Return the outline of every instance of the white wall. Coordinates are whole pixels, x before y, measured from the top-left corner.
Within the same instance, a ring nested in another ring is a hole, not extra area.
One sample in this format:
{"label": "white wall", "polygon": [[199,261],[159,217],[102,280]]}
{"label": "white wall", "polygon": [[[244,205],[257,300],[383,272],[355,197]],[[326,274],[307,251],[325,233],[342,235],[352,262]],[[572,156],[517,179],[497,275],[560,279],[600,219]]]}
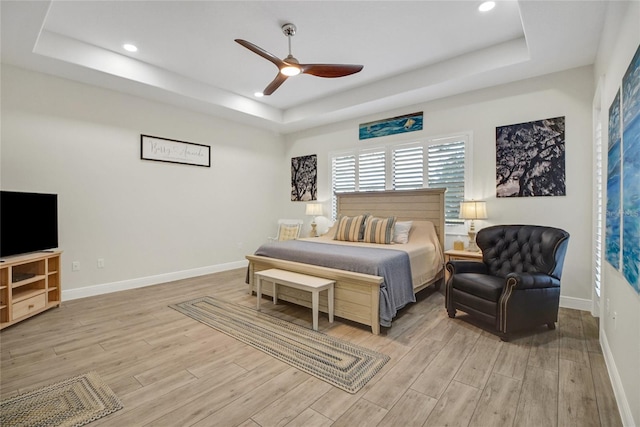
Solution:
{"label": "white wall", "polygon": [[[605,261],[604,266],[600,310],[600,338],[624,424],[630,426],[640,426],[640,297],[625,280],[621,273]],[[633,56],[640,45],[640,2],[628,2],[628,9],[614,9],[610,4],[610,15],[603,33],[603,42],[600,47],[595,67],[595,78],[603,81],[599,103],[601,108],[601,120],[603,124],[603,142],[606,162],[606,149],[608,142],[608,110],[622,82],[622,78]],[[604,170],[606,178],[606,164]]]}
{"label": "white wall", "polygon": [[[489,224],[512,223],[525,223],[555,226],[567,230],[571,235],[562,281],[562,305],[586,309],[590,309],[591,287],[590,255],[591,251],[591,104],[593,96],[593,79],[591,66],[572,70],[465,94],[389,112],[289,135],[287,141],[289,157],[312,154],[318,154],[319,184],[319,201],[326,201],[330,198],[329,152],[352,147],[371,145],[389,141],[412,141],[421,137],[445,135],[463,131],[471,132],[473,140],[472,184],[469,198],[486,200],[489,220],[475,224],[478,229]],[[566,171],[567,195],[562,197],[541,197],[496,199],[495,194],[495,127],[548,118],[566,116]],[[364,122],[424,110],[424,127],[422,131],[363,141],[358,141],[358,124]],[[300,214],[301,208],[292,203],[289,208],[290,215]],[[330,209],[328,201],[324,209]]]}
{"label": "white wall", "polygon": [[[281,167],[284,154],[283,140],[280,135],[126,95],[4,65],[2,69],[1,189],[55,193],[59,194],[59,243],[63,253],[63,295],[70,298],[92,293],[78,291],[101,284],[100,293],[138,284],[146,284],[242,265],[245,256],[274,233],[281,208],[276,199],[281,194],[288,195],[288,187],[279,186],[289,171]],[[140,160],[140,133],[209,145],[212,160],[209,168]],[[80,261],[80,272],[71,272],[71,261]],[[105,259],[105,269],[97,269],[97,258]]]}

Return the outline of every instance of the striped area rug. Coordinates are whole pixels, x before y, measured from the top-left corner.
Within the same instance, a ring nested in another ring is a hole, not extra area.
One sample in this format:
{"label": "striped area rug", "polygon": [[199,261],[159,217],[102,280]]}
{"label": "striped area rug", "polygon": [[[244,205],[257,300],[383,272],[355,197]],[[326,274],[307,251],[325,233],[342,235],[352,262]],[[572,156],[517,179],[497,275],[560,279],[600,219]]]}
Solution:
{"label": "striped area rug", "polygon": [[13,427],[24,426],[42,426],[73,427],[82,426],[114,412],[122,408],[122,404],[115,394],[101,379],[96,372],[89,372],[63,381],[3,400],[0,404],[0,425]]}
{"label": "striped area rug", "polygon": [[247,307],[238,305],[211,297],[203,297],[170,306],[180,312],[268,354],[278,359],[350,393],[355,393],[367,383],[389,360],[388,356],[274,317]]}

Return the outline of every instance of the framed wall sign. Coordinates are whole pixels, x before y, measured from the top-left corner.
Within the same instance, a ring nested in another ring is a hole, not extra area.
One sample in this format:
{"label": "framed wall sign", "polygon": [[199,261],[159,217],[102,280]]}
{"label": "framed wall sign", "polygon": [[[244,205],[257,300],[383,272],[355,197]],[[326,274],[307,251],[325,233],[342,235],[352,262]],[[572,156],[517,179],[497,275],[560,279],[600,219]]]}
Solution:
{"label": "framed wall sign", "polygon": [[184,164],[207,167],[210,167],[210,146],[182,141],[146,135],[141,135],[141,159],[146,160]]}

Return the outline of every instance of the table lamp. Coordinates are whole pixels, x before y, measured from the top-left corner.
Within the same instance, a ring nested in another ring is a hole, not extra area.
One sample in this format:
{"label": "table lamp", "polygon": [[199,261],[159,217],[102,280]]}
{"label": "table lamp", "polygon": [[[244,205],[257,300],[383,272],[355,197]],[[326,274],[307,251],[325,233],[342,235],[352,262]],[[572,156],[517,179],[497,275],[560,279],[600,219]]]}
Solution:
{"label": "table lamp", "polygon": [[460,203],[460,211],[459,218],[466,220],[471,220],[470,227],[468,232],[469,238],[469,242],[468,251],[475,252],[480,252],[475,240],[476,234],[474,220],[479,219],[487,219],[486,202],[482,201],[470,201],[464,201]]}
{"label": "table lamp", "polygon": [[322,208],[322,204],[318,203],[310,203],[306,205],[306,210],[305,214],[313,217],[311,224],[311,228],[310,237],[318,237],[316,226],[317,226],[316,221],[316,216],[322,215],[323,211]]}

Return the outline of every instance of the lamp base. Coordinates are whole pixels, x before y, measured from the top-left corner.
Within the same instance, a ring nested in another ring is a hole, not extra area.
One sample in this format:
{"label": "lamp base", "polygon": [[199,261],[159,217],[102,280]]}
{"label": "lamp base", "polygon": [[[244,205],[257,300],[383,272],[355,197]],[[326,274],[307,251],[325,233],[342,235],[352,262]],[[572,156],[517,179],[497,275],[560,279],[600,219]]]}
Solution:
{"label": "lamp base", "polygon": [[472,252],[480,252],[480,249],[477,245],[475,240],[476,236],[476,232],[471,230],[468,232],[469,238],[469,243],[467,251]]}
{"label": "lamp base", "polygon": [[314,222],[313,222],[309,225],[311,225],[311,230],[309,236],[312,237],[318,237],[317,228],[316,230],[317,224]]}

